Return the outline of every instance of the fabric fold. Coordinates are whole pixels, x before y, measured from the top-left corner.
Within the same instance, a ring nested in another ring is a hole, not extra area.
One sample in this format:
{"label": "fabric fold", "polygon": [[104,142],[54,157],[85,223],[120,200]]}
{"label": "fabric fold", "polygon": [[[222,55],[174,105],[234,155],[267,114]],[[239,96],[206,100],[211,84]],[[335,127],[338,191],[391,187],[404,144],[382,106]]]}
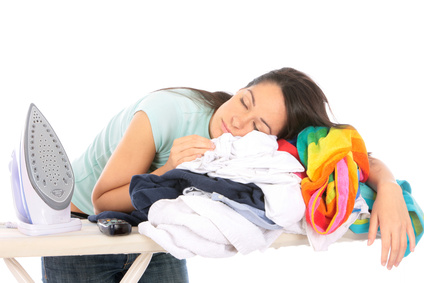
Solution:
{"label": "fabric fold", "polygon": [[212,258],[217,258],[233,256],[237,253],[247,254],[256,250],[263,250],[269,247],[278,237],[283,231],[282,229],[276,230],[266,230],[255,225],[223,203],[199,196],[181,196],[176,199],[170,200],[161,200],[152,205],[149,214],[149,221],[140,223],[138,232],[151,238],[178,259],[188,258],[197,255]]}
{"label": "fabric fold", "polygon": [[329,128],[325,127],[309,127],[305,129],[298,135],[297,146],[300,159],[306,170],[307,177],[303,178],[301,184],[301,191],[306,207],[306,219],[316,232],[324,235],[333,233],[344,223],[348,220],[353,210],[356,198],[359,192],[359,182],[365,182],[369,174],[369,169],[368,154],[364,142],[358,132],[351,126]]}

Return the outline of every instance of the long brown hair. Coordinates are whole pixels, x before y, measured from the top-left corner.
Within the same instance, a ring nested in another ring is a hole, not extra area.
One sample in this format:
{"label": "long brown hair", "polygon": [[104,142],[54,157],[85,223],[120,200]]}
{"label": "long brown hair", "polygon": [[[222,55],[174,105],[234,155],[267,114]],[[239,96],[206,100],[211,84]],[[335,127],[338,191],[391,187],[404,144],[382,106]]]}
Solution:
{"label": "long brown hair", "polygon": [[[287,115],[287,125],[278,136],[278,138],[290,139],[294,138],[305,128],[309,126],[320,126],[333,127],[338,125],[329,119],[326,106],[331,111],[328,101],[325,95],[318,85],[307,75],[295,69],[286,67],[285,68],[274,70],[267,73],[256,78],[247,84],[246,88],[255,85],[265,82],[271,82],[279,85],[284,96]],[[199,89],[184,87],[180,88],[192,90],[200,94],[199,97],[191,98],[202,104],[211,107],[214,111],[233,96],[223,91],[211,92]],[[164,90],[174,90],[178,88],[167,88]]]}
{"label": "long brown hair", "polygon": [[284,96],[287,115],[287,125],[279,135],[279,138],[291,139],[295,137],[305,128],[309,126],[321,126],[332,127],[337,125],[331,121],[328,115],[326,106],[331,111],[328,101],[325,95],[318,85],[307,75],[299,71],[292,68],[281,68],[283,69],[274,70],[258,77],[249,83],[246,87],[265,82],[271,82],[279,85]]}

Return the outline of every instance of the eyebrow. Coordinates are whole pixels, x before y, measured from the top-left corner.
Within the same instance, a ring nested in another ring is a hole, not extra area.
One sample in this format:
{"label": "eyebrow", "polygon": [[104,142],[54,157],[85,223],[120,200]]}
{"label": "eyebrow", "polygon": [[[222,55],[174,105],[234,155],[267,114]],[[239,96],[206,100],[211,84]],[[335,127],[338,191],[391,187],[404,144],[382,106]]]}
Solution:
{"label": "eyebrow", "polygon": [[[247,89],[251,95],[252,101],[253,106],[255,106],[255,97],[252,90],[251,89]],[[269,128],[270,135],[271,133],[272,135],[272,130],[268,123],[262,118],[259,119]]]}
{"label": "eyebrow", "polygon": [[255,98],[253,93],[251,89],[247,89],[251,95],[252,101],[253,106],[255,106]]}

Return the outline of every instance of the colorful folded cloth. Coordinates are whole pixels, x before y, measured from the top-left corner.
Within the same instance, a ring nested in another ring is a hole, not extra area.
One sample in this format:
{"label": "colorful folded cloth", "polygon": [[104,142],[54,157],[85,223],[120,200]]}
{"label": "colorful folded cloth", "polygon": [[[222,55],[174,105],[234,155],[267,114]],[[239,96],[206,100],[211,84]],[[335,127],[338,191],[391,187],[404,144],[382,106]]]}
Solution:
{"label": "colorful folded cloth", "polygon": [[351,126],[329,128],[325,127],[309,127],[305,129],[298,135],[297,147],[300,159],[306,170],[307,177],[302,180],[301,185],[302,195],[306,205],[306,221],[312,226],[314,230],[323,235],[332,233],[348,219],[354,208],[355,200],[359,193],[359,181],[364,182],[368,179],[369,169],[368,154],[363,140],[357,131]]}
{"label": "colorful folded cloth", "polygon": [[[424,215],[422,210],[418,204],[412,196],[410,184],[406,181],[402,180],[396,180],[402,189],[404,199],[408,209],[412,224],[414,229],[415,239],[417,245],[423,235],[424,229]],[[361,195],[365,200],[371,211],[376,197],[376,193],[372,189],[366,185],[360,182],[360,188]],[[369,218],[364,219],[359,219],[354,222],[349,228],[349,229],[358,234],[365,233],[369,233]],[[409,256],[410,250],[409,239],[408,237],[407,248],[403,257]]]}

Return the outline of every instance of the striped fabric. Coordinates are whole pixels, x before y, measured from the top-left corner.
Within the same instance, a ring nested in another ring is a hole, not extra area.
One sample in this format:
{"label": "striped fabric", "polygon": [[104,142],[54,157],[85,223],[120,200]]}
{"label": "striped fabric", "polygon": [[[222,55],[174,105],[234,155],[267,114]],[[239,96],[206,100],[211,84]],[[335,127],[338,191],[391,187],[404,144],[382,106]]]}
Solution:
{"label": "striped fabric", "polygon": [[306,170],[307,177],[304,178],[301,183],[301,190],[306,206],[306,220],[312,226],[314,230],[323,235],[332,233],[347,220],[352,212],[357,195],[359,195],[359,182],[365,182],[368,177],[369,169],[368,154],[363,140],[357,131],[351,126],[329,128],[325,127],[309,127],[305,129],[299,134],[297,142],[297,147],[300,159]]}

